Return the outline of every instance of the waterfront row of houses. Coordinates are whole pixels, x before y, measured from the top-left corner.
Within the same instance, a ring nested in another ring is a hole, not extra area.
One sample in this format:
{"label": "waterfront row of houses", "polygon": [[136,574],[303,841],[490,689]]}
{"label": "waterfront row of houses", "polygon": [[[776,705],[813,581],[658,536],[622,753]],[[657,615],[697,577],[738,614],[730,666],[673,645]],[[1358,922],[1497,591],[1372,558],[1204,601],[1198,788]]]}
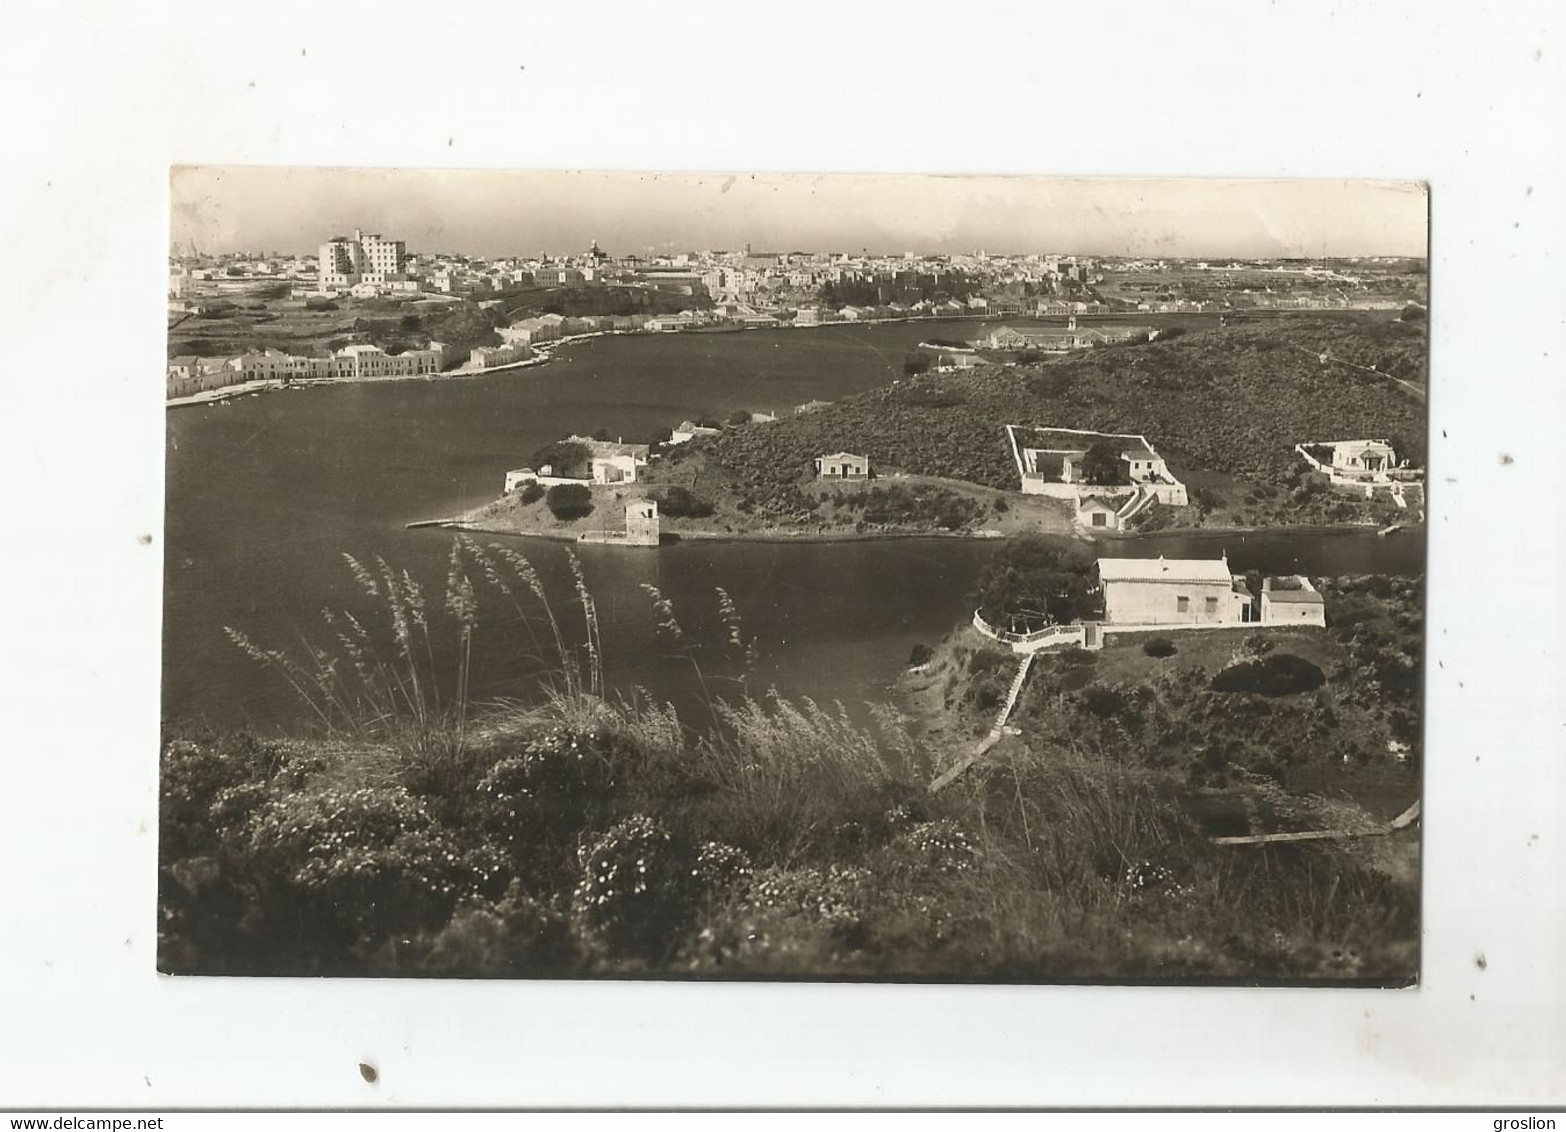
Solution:
{"label": "waterfront row of houses", "polygon": [[1153,327],[1131,326],[1080,327],[1073,315],[1065,328],[1049,327],[1019,329],[1009,326],[999,327],[977,343],[980,347],[996,350],[1013,351],[1031,349],[1047,352],[1062,352],[1127,342],[1139,337],[1156,338],[1158,331]]}
{"label": "waterfront row of houses", "polygon": [[445,344],[433,341],[425,348],[393,354],[370,344],[351,345],[324,356],[293,355],[272,349],[223,358],[204,358],[190,355],[176,356],[167,362],[167,397],[176,398],[253,381],[285,381],[308,379],[340,379],[367,380],[436,375],[441,371],[445,354]]}

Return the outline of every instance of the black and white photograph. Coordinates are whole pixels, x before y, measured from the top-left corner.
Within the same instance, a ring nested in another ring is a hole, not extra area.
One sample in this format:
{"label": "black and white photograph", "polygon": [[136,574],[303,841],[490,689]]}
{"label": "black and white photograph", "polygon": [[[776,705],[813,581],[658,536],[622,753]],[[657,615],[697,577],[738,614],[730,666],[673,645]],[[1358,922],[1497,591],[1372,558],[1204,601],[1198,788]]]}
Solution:
{"label": "black and white photograph", "polygon": [[0,7],[4,381],[4,768],[0,789],[0,1107],[17,1127],[155,1132],[291,1115],[544,1123],[556,1114],[770,1114],[1056,1113],[1076,1123],[1273,1126],[1335,1118],[1449,1122],[1455,1132],[1549,1132],[1566,1100],[1566,528],[1556,474],[1566,413],[1566,185],[1553,136],[1566,96],[1560,4],[1026,2],[557,5],[62,0]]}
{"label": "black and white photograph", "polygon": [[178,167],[171,171],[157,964],[165,974],[1410,986],[1419,978],[1428,334],[1427,191],[1421,183],[539,172],[271,167]]}

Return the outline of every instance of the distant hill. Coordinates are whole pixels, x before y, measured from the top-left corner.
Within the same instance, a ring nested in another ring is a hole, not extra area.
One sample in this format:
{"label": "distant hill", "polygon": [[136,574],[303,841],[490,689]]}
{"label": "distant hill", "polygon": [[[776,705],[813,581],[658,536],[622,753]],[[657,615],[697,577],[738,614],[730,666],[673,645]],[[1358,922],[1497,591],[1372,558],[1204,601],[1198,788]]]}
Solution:
{"label": "distant hill", "polygon": [[1421,385],[1424,381],[1427,331],[1422,321],[1312,316],[1276,319],[1185,334],[1171,341],[1098,348],[1036,364],[924,375],[849,398],[813,413],[761,425],[741,426],[697,442],[712,464],[760,503],[786,496],[820,453],[844,450],[869,455],[878,468],[961,479],[998,488],[1015,488],[1018,479],[1002,425],[1047,425],[1145,434],[1179,472],[1214,471],[1263,485],[1287,479],[1297,460],[1292,447],[1301,440],[1391,436],[1402,454],[1423,466],[1426,453],[1425,406],[1395,381],[1357,367],[1370,366]]}

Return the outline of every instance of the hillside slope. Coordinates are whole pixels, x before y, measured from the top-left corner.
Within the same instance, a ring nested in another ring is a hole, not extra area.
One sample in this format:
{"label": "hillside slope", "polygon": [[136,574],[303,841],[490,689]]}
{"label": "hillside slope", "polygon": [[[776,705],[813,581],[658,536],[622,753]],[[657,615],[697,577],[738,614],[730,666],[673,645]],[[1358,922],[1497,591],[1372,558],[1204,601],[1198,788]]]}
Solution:
{"label": "hillside slope", "polygon": [[1425,463],[1425,406],[1392,379],[1356,367],[1370,365],[1419,383],[1424,377],[1427,329],[1420,323],[1337,317],[1301,317],[1190,333],[1172,341],[1104,348],[1029,365],[923,375],[856,396],[814,412],[766,424],[735,427],[691,445],[762,509],[787,503],[818,454],[842,450],[868,454],[879,469],[961,479],[997,488],[1016,488],[1017,479],[1003,424],[1046,425],[1146,434],[1179,473],[1214,472],[1268,486],[1287,480],[1297,465],[1293,445],[1310,439],[1389,436],[1416,465]]}

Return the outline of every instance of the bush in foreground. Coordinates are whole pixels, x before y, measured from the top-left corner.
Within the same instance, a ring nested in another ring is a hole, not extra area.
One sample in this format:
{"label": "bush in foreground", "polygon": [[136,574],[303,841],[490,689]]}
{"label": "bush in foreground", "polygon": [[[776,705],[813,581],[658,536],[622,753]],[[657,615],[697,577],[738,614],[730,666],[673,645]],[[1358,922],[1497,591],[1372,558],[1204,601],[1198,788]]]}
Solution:
{"label": "bush in foreground", "polygon": [[[430,719],[445,740],[387,725],[336,729],[323,739],[251,741],[230,736],[171,737],[163,756],[159,968],[218,974],[422,974],[538,976],[683,972],[714,976],[1060,978],[1399,978],[1414,971],[1418,891],[1340,846],[1289,846],[1236,853],[1213,845],[1179,791],[1251,789],[1255,735],[1305,748],[1310,732],[1359,712],[1340,685],[1275,705],[1257,697],[1221,707],[1203,669],[1164,666],[1153,684],[1092,682],[1098,666],[1116,672],[1117,654],[1074,651],[1041,658],[1028,711],[1047,701],[1064,709],[934,796],[927,786],[946,764],[888,708],[862,724],[844,709],[779,699],[714,702],[717,728],[693,734],[663,704],[607,704],[600,679],[577,679],[541,706],[492,706],[463,726],[460,712]],[[1419,602],[1416,588],[1381,597],[1377,582],[1333,591],[1363,607],[1359,622],[1330,630],[1371,680],[1386,637]],[[463,636],[476,625],[465,570],[479,565],[504,596],[538,582],[525,559],[457,543],[445,605]],[[442,606],[389,568],[354,571],[372,595],[397,582],[384,647]],[[1302,658],[1241,652],[1223,680],[1255,684],[1255,670],[1314,671]],[[967,689],[1010,679],[1004,655],[958,655]],[[433,662],[387,671],[387,679],[433,679]],[[588,614],[588,649],[598,649],[588,595],[576,591]],[[361,621],[336,621],[356,649]],[[1417,700],[1408,701],[1407,730],[1417,730]],[[1190,784],[1172,777],[1190,764]]]}
{"label": "bush in foreground", "polygon": [[712,503],[682,486],[672,485],[652,492],[650,496],[658,505],[661,515],[673,518],[689,517],[697,518],[710,516],[714,510]]}
{"label": "bush in foreground", "polygon": [[1260,659],[1233,664],[1223,669],[1214,676],[1210,686],[1216,692],[1249,692],[1271,697],[1301,693],[1321,687],[1325,682],[1325,676],[1321,669],[1306,659],[1293,654],[1268,654]]}
{"label": "bush in foreground", "polygon": [[591,514],[594,509],[591,492],[586,486],[577,484],[558,484],[549,488],[545,497],[546,504],[553,515],[562,521],[577,519]]}

